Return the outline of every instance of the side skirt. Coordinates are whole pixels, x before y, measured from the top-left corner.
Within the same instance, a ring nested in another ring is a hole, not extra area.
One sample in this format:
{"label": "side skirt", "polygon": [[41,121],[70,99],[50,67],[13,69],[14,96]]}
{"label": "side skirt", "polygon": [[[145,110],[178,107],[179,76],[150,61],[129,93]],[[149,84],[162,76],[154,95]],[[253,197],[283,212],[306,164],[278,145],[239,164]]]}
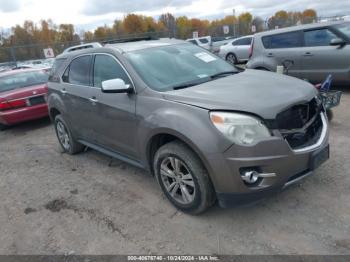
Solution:
{"label": "side skirt", "polygon": [[93,144],[89,142],[82,140],[78,140],[78,142],[88,147],[100,152],[104,154],[122,161],[132,165],[140,168],[145,169],[145,167],[138,161],[130,158],[117,152],[107,149],[98,145]]}

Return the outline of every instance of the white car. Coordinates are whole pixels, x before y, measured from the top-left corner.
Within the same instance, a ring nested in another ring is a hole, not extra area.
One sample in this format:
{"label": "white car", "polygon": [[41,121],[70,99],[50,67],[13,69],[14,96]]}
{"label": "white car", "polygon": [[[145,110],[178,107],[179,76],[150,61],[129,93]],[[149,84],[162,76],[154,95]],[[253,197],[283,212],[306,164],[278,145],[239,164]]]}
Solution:
{"label": "white car", "polygon": [[206,37],[201,37],[197,38],[187,39],[186,41],[190,42],[203,48],[207,50],[211,50],[211,43],[212,45],[211,37],[209,36],[204,36]]}
{"label": "white car", "polygon": [[246,36],[238,38],[235,39],[230,41],[226,44],[220,47],[219,56],[232,64],[236,64],[243,63],[247,62],[249,58],[249,52],[251,44],[253,37],[251,34],[250,36]]}

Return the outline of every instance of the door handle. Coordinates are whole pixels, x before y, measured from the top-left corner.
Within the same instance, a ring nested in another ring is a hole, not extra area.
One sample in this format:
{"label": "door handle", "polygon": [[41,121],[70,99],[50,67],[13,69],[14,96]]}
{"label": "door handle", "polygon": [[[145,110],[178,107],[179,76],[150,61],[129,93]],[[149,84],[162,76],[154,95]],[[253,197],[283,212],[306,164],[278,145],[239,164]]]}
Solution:
{"label": "door handle", "polygon": [[314,55],[310,52],[306,52],[305,54],[304,52],[304,56],[312,56]]}
{"label": "door handle", "polygon": [[97,97],[91,97],[93,98],[89,98],[89,101],[94,105],[99,102],[98,101],[96,98]]}
{"label": "door handle", "polygon": [[274,57],[274,54],[273,53],[269,53],[268,52],[267,57]]}
{"label": "door handle", "polygon": [[65,90],[64,88],[59,91],[64,95],[67,94],[66,88]]}

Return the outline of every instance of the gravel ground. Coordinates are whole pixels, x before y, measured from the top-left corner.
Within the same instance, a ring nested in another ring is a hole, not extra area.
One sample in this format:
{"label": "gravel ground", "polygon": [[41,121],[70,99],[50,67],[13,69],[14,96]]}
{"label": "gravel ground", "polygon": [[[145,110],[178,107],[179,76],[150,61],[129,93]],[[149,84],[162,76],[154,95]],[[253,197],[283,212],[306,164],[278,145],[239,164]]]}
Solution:
{"label": "gravel ground", "polygon": [[43,120],[20,125],[0,133],[0,254],[214,254],[350,254],[350,133],[350,92],[345,91],[341,106],[335,110],[335,116],[331,124],[331,159],[301,184],[251,206],[228,209],[222,209],[215,206],[203,215],[195,217],[177,212],[164,197],[154,179],[145,172],[92,150],[75,156],[62,154],[49,121]]}

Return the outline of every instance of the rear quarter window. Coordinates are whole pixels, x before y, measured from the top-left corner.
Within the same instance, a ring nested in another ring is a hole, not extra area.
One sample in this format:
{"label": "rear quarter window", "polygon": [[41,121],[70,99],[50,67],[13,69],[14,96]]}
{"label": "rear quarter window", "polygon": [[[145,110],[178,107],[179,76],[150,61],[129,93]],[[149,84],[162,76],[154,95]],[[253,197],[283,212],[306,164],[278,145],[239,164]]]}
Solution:
{"label": "rear quarter window", "polygon": [[59,76],[61,71],[63,70],[66,60],[65,58],[61,58],[59,59],[55,59],[55,61],[50,71],[49,77],[49,81],[52,82],[59,82],[60,80]]}
{"label": "rear quarter window", "polygon": [[292,32],[279,34],[267,36],[262,37],[262,41],[265,48],[268,49],[288,48],[292,48],[301,47],[302,45],[301,34],[298,30],[298,32]]}

